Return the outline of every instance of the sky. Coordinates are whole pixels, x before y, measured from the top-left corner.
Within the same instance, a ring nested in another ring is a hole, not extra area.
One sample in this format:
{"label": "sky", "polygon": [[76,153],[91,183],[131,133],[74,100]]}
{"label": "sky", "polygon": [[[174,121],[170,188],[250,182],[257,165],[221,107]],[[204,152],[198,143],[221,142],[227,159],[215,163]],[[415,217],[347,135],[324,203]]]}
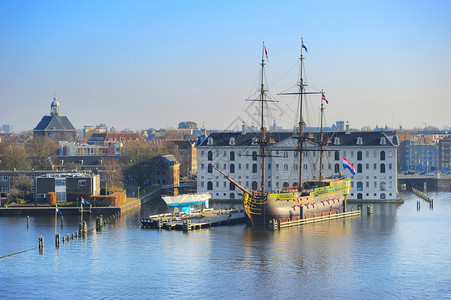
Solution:
{"label": "sky", "polygon": [[[208,129],[235,129],[243,120],[248,125],[255,125],[249,117],[246,99],[251,97],[259,76],[263,41],[267,47],[269,61],[265,61],[266,87],[278,102],[277,124],[288,127],[294,122],[282,120],[289,115],[290,97],[277,95],[294,86],[298,80],[301,36],[308,49],[304,59],[309,87],[325,90],[329,103],[326,107],[326,120],[329,125],[337,121],[348,121],[352,128],[384,126],[409,128],[431,126],[446,128],[451,125],[451,0],[415,1],[315,1],[311,0],[287,1],[252,0],[226,1],[17,1],[0,0],[0,124],[11,124],[15,132],[33,129],[43,116],[50,114],[50,104],[56,94],[62,115],[67,116],[76,128],[103,123],[117,129],[177,128],[179,122],[192,121]],[[314,112],[319,105],[320,100],[311,104]]]}

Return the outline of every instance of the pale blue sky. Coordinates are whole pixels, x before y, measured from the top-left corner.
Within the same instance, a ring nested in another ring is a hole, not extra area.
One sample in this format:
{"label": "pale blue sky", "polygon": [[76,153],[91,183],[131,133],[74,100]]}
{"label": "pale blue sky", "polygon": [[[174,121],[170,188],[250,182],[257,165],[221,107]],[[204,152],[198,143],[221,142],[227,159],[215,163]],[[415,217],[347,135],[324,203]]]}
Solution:
{"label": "pale blue sky", "polygon": [[[0,1],[0,124],[12,124],[16,132],[34,128],[43,115],[49,114],[51,102],[55,92],[61,104],[61,114],[68,116],[76,128],[103,123],[118,128],[144,129],[176,127],[179,122],[190,120],[208,128],[231,129],[234,120],[240,116],[258,75],[262,41],[266,41],[269,57],[266,73],[271,94],[275,95],[293,85],[296,79],[301,35],[309,50],[306,61],[309,85],[325,89],[330,104],[326,107],[329,126],[337,120],[349,121],[352,127],[384,125],[409,128],[414,127],[451,125],[451,0],[419,1],[156,1]],[[278,97],[280,107],[291,100]],[[288,125],[280,119],[279,124]]]}

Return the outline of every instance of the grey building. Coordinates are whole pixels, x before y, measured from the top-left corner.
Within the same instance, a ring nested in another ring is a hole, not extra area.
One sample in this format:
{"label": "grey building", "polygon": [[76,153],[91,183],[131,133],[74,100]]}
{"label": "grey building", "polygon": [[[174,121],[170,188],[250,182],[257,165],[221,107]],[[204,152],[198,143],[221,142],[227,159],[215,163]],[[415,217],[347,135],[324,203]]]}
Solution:
{"label": "grey building", "polygon": [[46,199],[49,192],[55,192],[57,196],[57,202],[76,202],[80,201],[81,197],[87,199],[91,196],[100,194],[100,175],[92,175],[85,173],[54,173],[52,174],[47,174],[43,176],[39,176],[35,178],[35,185],[34,194],[36,202],[46,202]]}
{"label": "grey building", "polygon": [[72,124],[66,116],[61,116],[59,110],[59,103],[55,97],[51,104],[51,108],[50,115],[47,116],[43,116],[41,120],[38,124],[34,129],[32,134],[37,135],[46,136],[51,138],[57,143],[60,141],[76,141],[76,130]]}

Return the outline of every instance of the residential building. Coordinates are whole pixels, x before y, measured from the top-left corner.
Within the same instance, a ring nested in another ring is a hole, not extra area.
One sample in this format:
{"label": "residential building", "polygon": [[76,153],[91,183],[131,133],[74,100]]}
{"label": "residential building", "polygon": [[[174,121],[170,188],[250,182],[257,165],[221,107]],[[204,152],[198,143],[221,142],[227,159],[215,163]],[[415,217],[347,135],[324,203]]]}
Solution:
{"label": "residential building", "polygon": [[438,145],[439,149],[439,169],[442,171],[447,171],[445,172],[451,171],[451,137],[448,137],[448,138],[440,140]]}
{"label": "residential building", "polygon": [[179,154],[180,160],[180,176],[185,177],[191,177],[197,175],[197,148],[195,147],[195,143],[187,140],[168,140],[165,142],[170,143],[175,145],[177,153]]}
{"label": "residential building", "polygon": [[50,173],[45,175],[36,177],[35,180],[35,186],[34,193],[36,202],[45,202],[49,192],[55,192],[57,196],[56,201],[59,202],[76,202],[80,201],[82,197],[86,199],[93,195],[100,195],[100,175],[93,175],[86,173]]}

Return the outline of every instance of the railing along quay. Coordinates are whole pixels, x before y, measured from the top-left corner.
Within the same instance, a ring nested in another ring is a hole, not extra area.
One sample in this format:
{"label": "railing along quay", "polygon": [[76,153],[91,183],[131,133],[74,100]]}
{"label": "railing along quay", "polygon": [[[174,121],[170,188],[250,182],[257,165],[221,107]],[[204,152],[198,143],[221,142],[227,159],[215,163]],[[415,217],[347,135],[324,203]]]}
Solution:
{"label": "railing along quay", "polygon": [[354,210],[352,211],[334,214],[323,216],[310,218],[291,221],[281,222],[280,220],[276,219],[270,220],[269,227],[270,230],[279,230],[282,228],[297,226],[312,223],[326,221],[330,220],[343,218],[362,215],[361,214],[361,209],[357,209],[359,210]]}

